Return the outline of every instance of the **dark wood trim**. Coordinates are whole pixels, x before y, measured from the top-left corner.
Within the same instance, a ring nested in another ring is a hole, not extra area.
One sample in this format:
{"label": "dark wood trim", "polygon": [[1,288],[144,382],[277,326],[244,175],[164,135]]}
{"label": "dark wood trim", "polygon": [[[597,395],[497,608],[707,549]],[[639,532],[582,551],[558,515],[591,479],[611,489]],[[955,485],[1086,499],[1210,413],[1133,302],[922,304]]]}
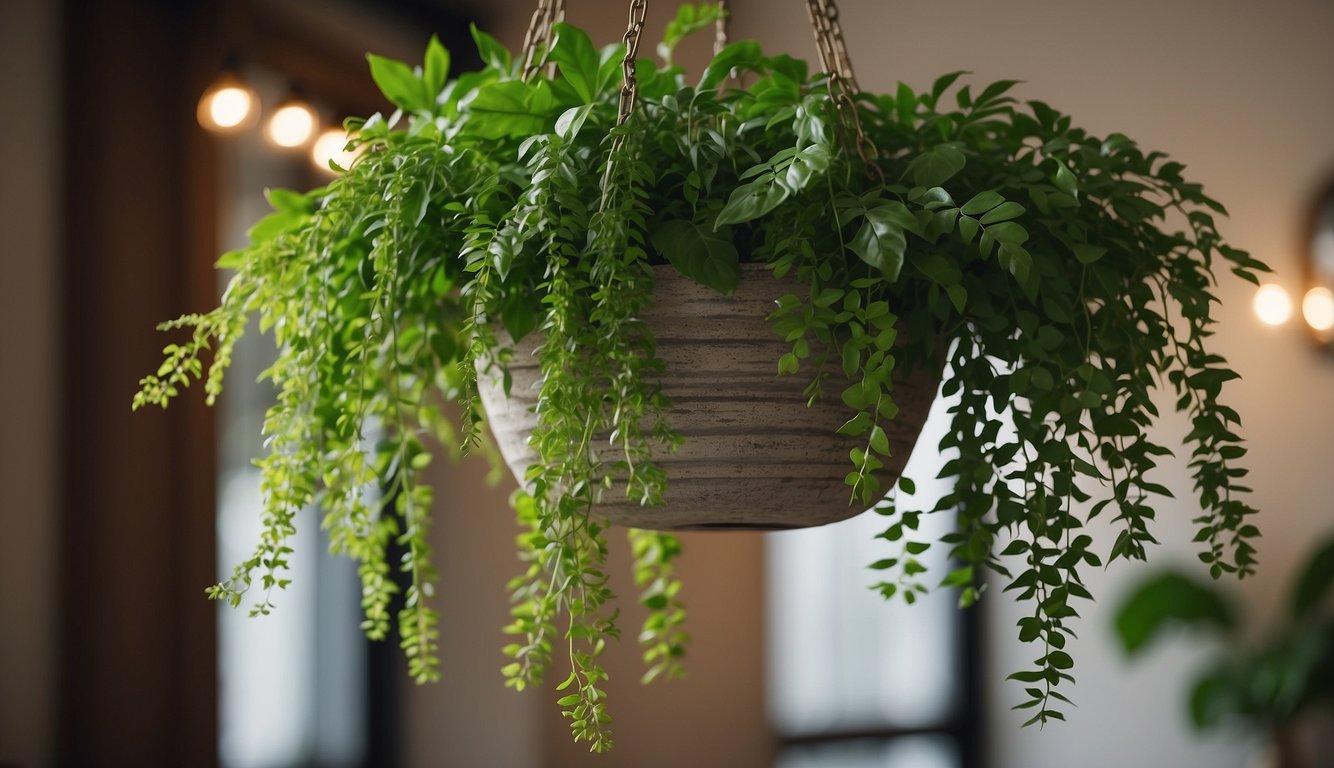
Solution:
{"label": "dark wood trim", "polygon": [[208,42],[198,39],[197,3],[118,0],[67,2],[65,17],[65,146],[64,300],[66,308],[63,472],[61,673],[58,762],[67,766],[214,765],[217,760],[214,610],[201,591],[214,577],[214,435],[211,417],[197,397],[185,397],[168,412],[131,414],[129,403],[139,377],[157,367],[164,339],[151,331],[159,320],[210,305],[217,299],[212,276],[212,152],[193,124],[192,103],[201,87],[196,55]]}
{"label": "dark wood trim", "polygon": [[990,763],[986,748],[986,694],[983,630],[987,600],[983,600],[968,609],[959,611],[954,619],[957,623],[954,658],[959,681],[958,700],[949,716],[940,720],[915,726],[903,727],[890,725],[861,729],[828,730],[802,734],[776,734],[778,752],[785,748],[856,742],[888,742],[908,737],[925,736],[944,736],[957,747],[960,768],[989,768]]}
{"label": "dark wood trim", "polygon": [[[216,606],[205,599],[203,589],[216,579],[216,434],[213,415],[196,386],[165,411],[131,413],[129,405],[139,377],[156,369],[168,336],[152,331],[159,321],[216,305],[218,288],[215,271],[218,207],[216,141],[194,123],[195,101],[215,76],[224,56],[225,15],[241,6],[225,0],[64,0],[64,201],[62,300],[66,313],[62,350],[63,469],[58,597],[60,621],[57,764],[75,766],[212,766],[218,763]],[[255,3],[256,59],[307,83],[331,107],[367,114],[385,107],[365,69],[364,52],[322,40],[263,4]],[[371,755],[396,749],[401,664],[391,643],[376,664]],[[470,45],[457,17],[437,11],[437,30],[458,53]],[[454,58],[464,68],[474,58],[470,50]],[[387,2],[375,11],[393,14]]]}

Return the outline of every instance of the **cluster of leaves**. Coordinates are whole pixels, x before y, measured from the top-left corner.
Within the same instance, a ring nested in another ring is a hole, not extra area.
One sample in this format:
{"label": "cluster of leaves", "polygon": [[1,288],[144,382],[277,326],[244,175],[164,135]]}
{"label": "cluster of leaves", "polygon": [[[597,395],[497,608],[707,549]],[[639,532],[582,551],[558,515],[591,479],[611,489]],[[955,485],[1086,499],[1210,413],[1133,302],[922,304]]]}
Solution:
{"label": "cluster of leaves", "polygon": [[[1223,210],[1160,154],[1144,152],[1125,136],[1094,137],[1042,102],[1016,102],[1006,81],[974,92],[950,73],[921,94],[902,84],[893,95],[858,94],[860,126],[879,149],[872,175],[849,146],[824,78],[790,56],[766,57],[752,41],[728,45],[693,85],[675,65],[637,61],[639,103],[629,122],[616,125],[622,45],[596,49],[584,31],[561,24],[545,57],[556,67],[524,81],[506,49],[474,29],[484,68],[448,80],[449,55],[433,40],[421,67],[371,56],[372,74],[397,111],[348,123],[363,154],[328,187],[304,195],[271,192],[276,211],[252,230],[252,245],[222,260],[237,272],[218,310],[174,322],[195,331],[143,385],[134,405],[165,404],[191,379],[206,376],[210,399],[247,316],[257,313],[280,350],[270,376],[280,395],[266,422],[265,532],[257,554],[210,594],[237,604],[257,580],[264,612],[285,568],[296,510],[319,502],[336,548],[361,562],[367,630],[385,636],[397,588],[384,552],[401,541],[411,585],[398,613],[402,638],[419,681],[436,677],[436,615],[426,602],[433,579],[425,537],[430,492],[417,478],[431,455],[425,433],[453,450],[483,440],[476,369],[507,364],[513,339],[543,333],[535,463],[515,499],[526,571],[515,580],[507,684],[519,689],[538,683],[563,637],[570,670],[560,700],[576,737],[600,751],[611,746],[599,654],[618,629],[604,570],[606,535],[595,503],[614,491],[651,506],[661,502],[666,479],[652,457],[678,442],[665,419],[652,333],[637,317],[652,290],[650,265],[664,262],[725,295],[738,285],[742,255],[806,286],[802,293],[776,296],[773,328],[793,345],[776,363],[776,374],[808,376],[810,399],[837,396],[850,408],[847,423],[829,425],[853,440],[847,481],[852,500],[887,517],[884,539],[902,543],[903,554],[878,561],[881,593],[912,600],[924,590],[920,515],[953,510],[958,528],[942,540],[958,567],[942,579],[969,605],[980,595],[984,570],[1000,573],[1033,607],[1018,636],[1043,648],[1032,669],[1019,672],[1037,723],[1059,717],[1057,684],[1072,679],[1066,645],[1077,599],[1088,599],[1079,570],[1113,558],[1144,558],[1154,498],[1170,495],[1148,475],[1167,448],[1149,441],[1153,388],[1166,381],[1190,416],[1201,555],[1213,572],[1249,573],[1254,566],[1236,414],[1219,402],[1220,387],[1235,375],[1207,349],[1216,260],[1251,281],[1263,265],[1221,242],[1212,216]],[[893,383],[907,370],[944,371],[943,393],[955,398],[941,472],[954,489],[931,510],[900,510],[881,470],[892,449],[884,426],[897,415]],[[683,611],[671,564],[680,544],[668,534],[630,531],[647,620],[641,635],[650,678],[680,673]],[[716,18],[716,10],[687,6],[671,29],[664,50]],[[1121,533],[1103,555],[1080,527],[1102,512],[1114,515]],[[442,407],[451,399],[463,404],[457,424]]]}
{"label": "cluster of leaves", "polygon": [[1228,641],[1224,654],[1199,671],[1190,687],[1188,703],[1192,721],[1201,729],[1216,727],[1234,716],[1279,733],[1303,713],[1334,698],[1334,617],[1328,600],[1334,589],[1334,538],[1327,538],[1312,554],[1291,586],[1286,619],[1261,643],[1249,647],[1237,619],[1241,613],[1232,596],[1183,572],[1169,571],[1148,579],[1124,599],[1116,614],[1115,626],[1118,638],[1129,655],[1141,654],[1172,626],[1208,631]]}

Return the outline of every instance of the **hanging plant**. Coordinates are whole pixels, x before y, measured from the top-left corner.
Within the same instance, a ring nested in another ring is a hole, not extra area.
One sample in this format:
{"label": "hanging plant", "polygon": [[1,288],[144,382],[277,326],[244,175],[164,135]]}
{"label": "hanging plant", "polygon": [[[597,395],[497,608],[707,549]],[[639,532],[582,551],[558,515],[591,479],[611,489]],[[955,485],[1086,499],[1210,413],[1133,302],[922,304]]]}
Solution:
{"label": "hanging plant", "polygon": [[[419,68],[371,55],[371,74],[396,111],[347,122],[360,157],[322,190],[268,193],[275,211],[250,230],[251,244],[220,259],[234,274],[217,310],[163,324],[190,333],[143,382],[133,406],[162,405],[199,378],[211,403],[249,317],[273,338],[279,356],[267,374],[279,397],[265,419],[268,454],[261,459],[264,531],[256,552],[208,595],[265,615],[283,586],[298,510],[317,505],[335,551],[359,561],[367,635],[385,639],[395,618],[412,675],[421,682],[440,677],[428,530],[433,493],[420,477],[436,450],[485,446],[488,412],[508,412],[500,444],[523,486],[513,497],[526,571],[516,579],[505,682],[518,690],[538,683],[553,663],[566,670],[557,689],[575,736],[599,752],[612,746],[598,655],[619,630],[604,568],[609,520],[627,523],[647,620],[640,635],[650,679],[681,672],[684,610],[672,563],[681,546],[665,528],[710,524],[691,512],[702,504],[723,525],[806,525],[874,508],[895,551],[875,563],[883,596],[912,601],[933,582],[958,590],[961,606],[974,603],[990,570],[1031,607],[1017,634],[1039,649],[1032,667],[1016,672],[1035,723],[1058,719],[1073,661],[1066,647],[1078,601],[1091,599],[1080,572],[1113,559],[1144,559],[1156,500],[1171,495],[1150,473],[1169,448],[1150,440],[1155,386],[1168,386],[1188,416],[1201,558],[1214,575],[1252,573],[1254,561],[1237,414],[1218,399],[1233,370],[1208,349],[1216,265],[1252,282],[1265,266],[1221,241],[1213,216],[1225,212],[1172,162],[1119,134],[1094,136],[1042,101],[1017,102],[1008,80],[977,88],[948,73],[923,91],[861,92],[848,63],[831,0],[808,0],[824,71],[744,41],[721,47],[697,83],[669,61],[682,37],[723,21],[718,5],[684,6],[661,44],[662,65],[638,57],[645,2],[634,0],[625,43],[599,49],[550,2],[540,2],[521,63],[487,34],[472,30],[485,68],[448,79],[449,53],[433,39]],[[724,420],[721,404],[672,403],[673,386],[703,371],[725,370],[750,352],[767,350],[764,374],[701,384],[736,394],[741,430],[754,413],[777,407],[800,430],[814,423],[837,459],[810,458],[811,494],[788,497],[803,482],[796,469],[773,472],[766,510],[753,494],[729,505],[726,492],[764,476],[767,455],[743,446],[721,457],[707,494],[689,497],[691,462],[672,462],[709,437],[693,421]],[[951,491],[930,510],[899,508],[900,472],[937,385],[952,404],[940,450]],[[667,359],[702,301],[710,324],[741,336],[711,358]],[[916,534],[922,514],[955,514],[954,531],[935,543]],[[933,545],[947,548],[954,570],[929,576],[917,556]],[[1115,541],[1096,541],[1081,527],[1099,514],[1115,518]],[[405,548],[406,594],[399,597],[388,548]]]}

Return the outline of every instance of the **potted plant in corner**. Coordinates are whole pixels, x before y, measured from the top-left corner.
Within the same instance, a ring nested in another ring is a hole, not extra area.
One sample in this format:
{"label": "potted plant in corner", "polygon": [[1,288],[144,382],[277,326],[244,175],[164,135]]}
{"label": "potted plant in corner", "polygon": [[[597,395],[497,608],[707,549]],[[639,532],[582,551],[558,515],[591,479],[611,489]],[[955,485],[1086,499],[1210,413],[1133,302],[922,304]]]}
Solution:
{"label": "potted plant in corner", "polygon": [[[959,567],[937,579],[972,605],[989,569],[1033,607],[1018,636],[1042,649],[1032,667],[1017,672],[1036,723],[1056,718],[1073,662],[1065,646],[1078,600],[1090,598],[1079,573],[1108,559],[1144,557],[1155,498],[1168,493],[1150,474],[1166,447],[1149,440],[1154,386],[1165,383],[1189,416],[1202,557],[1214,575],[1251,573],[1254,563],[1235,413],[1218,399],[1233,372],[1207,348],[1216,266],[1250,280],[1265,266],[1221,241],[1213,217],[1224,210],[1168,160],[1121,135],[1094,136],[1042,101],[1017,102],[1009,80],[977,88],[948,73],[923,91],[861,92],[848,61],[832,0],[808,0],[822,69],[744,41],[722,46],[697,82],[669,61],[682,36],[722,21],[719,5],[684,6],[664,37],[661,65],[639,56],[645,2],[634,0],[624,43],[597,49],[582,30],[559,22],[560,4],[540,1],[521,61],[474,28],[484,68],[449,79],[449,54],[433,39],[419,68],[371,55],[371,73],[396,110],[347,123],[361,156],[324,189],[268,193],[275,211],[251,229],[251,244],[219,261],[235,273],[217,309],[164,324],[187,335],[143,383],[134,406],[162,405],[199,378],[210,401],[218,396],[232,347],[254,314],[279,350],[268,376],[279,396],[265,423],[264,533],[255,554],[208,594],[267,614],[284,575],[297,510],[318,503],[335,550],[360,562],[367,634],[384,639],[395,619],[414,678],[437,679],[437,617],[429,602],[434,577],[426,535],[433,492],[419,479],[435,448],[484,445],[489,420],[522,487],[513,497],[527,570],[515,580],[507,685],[534,685],[560,656],[560,702],[576,737],[600,751],[612,745],[598,653],[619,631],[603,571],[608,523],[627,523],[648,620],[640,635],[651,678],[680,672],[684,611],[671,564],[681,545],[665,528],[811,525],[874,508],[901,551],[876,563],[882,594],[910,600],[928,588],[918,555],[932,544],[915,533],[922,514],[954,509],[958,526],[940,541]],[[941,449],[954,490],[930,511],[897,508],[898,477],[937,385],[954,403]],[[399,598],[385,550],[395,540],[406,548],[407,593]],[[1098,513],[1119,522],[1115,542],[1096,542],[1079,528]]]}
{"label": "potted plant in corner", "polygon": [[1186,699],[1192,724],[1202,732],[1237,720],[1266,735],[1268,751],[1263,765],[1275,768],[1308,768],[1314,756],[1300,739],[1302,718],[1334,703],[1334,616],[1329,609],[1329,596],[1334,585],[1334,538],[1326,537],[1296,575],[1288,600],[1286,621],[1259,643],[1248,641],[1238,621],[1241,612],[1234,598],[1213,586],[1201,583],[1191,574],[1173,570],[1149,578],[1123,599],[1114,619],[1117,637],[1129,657],[1138,657],[1173,626],[1208,631],[1226,641],[1225,651],[1195,674]]}

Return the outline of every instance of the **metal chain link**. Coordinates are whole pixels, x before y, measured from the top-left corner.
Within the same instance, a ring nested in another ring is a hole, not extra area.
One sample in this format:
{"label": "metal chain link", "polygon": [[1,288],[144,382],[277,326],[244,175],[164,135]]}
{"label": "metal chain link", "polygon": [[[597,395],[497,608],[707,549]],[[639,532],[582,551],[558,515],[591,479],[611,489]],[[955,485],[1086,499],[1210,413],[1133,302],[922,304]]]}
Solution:
{"label": "metal chain link", "polygon": [[730,10],[728,0],[718,0],[719,14],[715,23],[715,39],[713,48],[713,52],[715,56],[721,53],[728,43],[729,39],[730,15]]}
{"label": "metal chain link", "polygon": [[[878,149],[862,128],[854,97],[860,90],[847,50],[835,0],[807,0],[806,4],[823,70],[827,74],[829,91],[839,117],[843,143],[856,151],[869,176],[883,183],[884,177],[878,163]],[[634,112],[638,94],[638,85],[635,69],[647,8],[647,0],[631,0],[626,31],[623,38],[626,49],[622,62],[623,84],[620,92],[617,125],[623,125]],[[551,42],[553,25],[565,18],[565,0],[539,0],[523,42],[524,61],[520,76],[527,81],[540,68]],[[714,54],[719,53],[728,44],[730,11],[728,0],[719,0],[720,14],[715,25]],[[622,140],[619,136],[613,146],[619,146]]]}
{"label": "metal chain link", "polygon": [[523,64],[520,77],[523,81],[527,81],[542,67],[543,61],[550,48],[554,24],[563,21],[565,17],[565,0],[538,0],[538,5],[531,18],[523,43]]}
{"label": "metal chain link", "polygon": [[862,161],[867,175],[883,184],[884,177],[878,163],[879,150],[864,132],[853,97],[860,89],[853,70],[842,33],[838,10],[834,0],[807,0],[807,10],[815,35],[817,48],[824,72],[828,75],[829,92],[840,118],[842,139],[845,145],[851,145]]}
{"label": "metal chain link", "polygon": [[623,82],[620,96],[617,126],[621,125],[633,114],[638,94],[638,86],[635,68],[647,7],[647,0],[631,0],[628,17],[627,29],[623,37],[626,51],[622,60]]}

